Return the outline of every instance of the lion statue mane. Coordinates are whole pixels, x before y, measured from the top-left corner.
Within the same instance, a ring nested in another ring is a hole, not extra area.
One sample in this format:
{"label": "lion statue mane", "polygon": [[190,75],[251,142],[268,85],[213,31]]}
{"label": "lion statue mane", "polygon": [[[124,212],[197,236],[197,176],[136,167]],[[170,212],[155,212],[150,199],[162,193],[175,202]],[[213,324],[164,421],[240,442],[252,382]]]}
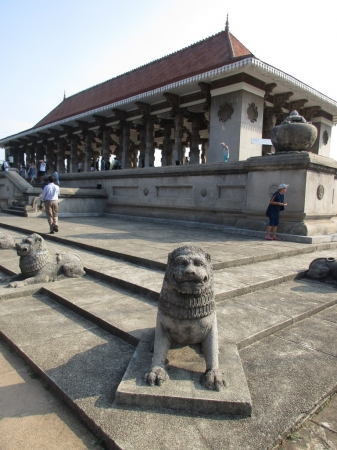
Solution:
{"label": "lion statue mane", "polygon": [[48,249],[44,240],[40,235],[34,233],[23,239],[21,243],[16,243],[15,248],[20,259],[19,264],[21,273],[10,278],[4,281],[10,282],[9,286],[14,288],[28,285],[38,283],[53,281],[64,278],[65,276],[74,278],[83,276],[85,273],[81,259],[77,254],[72,253],[56,254],[53,256],[49,254]]}
{"label": "lion statue mane", "polygon": [[201,344],[206,364],[206,371],[201,378],[201,384],[208,389],[218,390],[225,385],[223,374],[219,371],[218,352],[218,341],[217,322],[215,310],[213,271],[209,255],[200,248],[190,245],[186,245],[176,249],[168,255],[168,262],[159,300],[154,345],[154,352],[150,372],[145,374],[145,381],[152,386],[156,384],[160,386],[168,376],[165,370],[166,357],[172,342],[185,345]]}

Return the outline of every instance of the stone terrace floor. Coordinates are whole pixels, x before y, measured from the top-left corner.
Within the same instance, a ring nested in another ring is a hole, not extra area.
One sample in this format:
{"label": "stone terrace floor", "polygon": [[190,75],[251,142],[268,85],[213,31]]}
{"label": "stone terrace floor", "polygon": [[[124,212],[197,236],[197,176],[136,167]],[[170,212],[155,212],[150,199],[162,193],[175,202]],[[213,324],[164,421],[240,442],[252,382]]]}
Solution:
{"label": "stone terrace floor", "polygon": [[[80,254],[85,266],[111,277],[118,277],[131,291],[157,298],[160,289],[168,253],[180,245],[191,244],[201,247],[210,254],[215,271],[216,294],[220,313],[237,315],[240,311],[244,317],[252,316],[252,328],[233,327],[233,340],[242,342],[261,328],[261,320],[272,326],[286,320],[279,309],[277,299],[281,299],[288,309],[289,317],[295,317],[317,307],[329,299],[335,300],[334,290],[319,288],[311,290],[293,281],[297,273],[305,270],[313,258],[332,256],[336,253],[337,243],[313,245],[279,241],[266,241],[261,238],[230,234],[220,231],[161,223],[143,222],[111,217],[94,217],[64,218],[60,220],[59,233],[48,235],[48,224],[46,218],[24,218],[0,214],[0,232],[8,232],[19,239],[25,234],[36,232],[45,236],[51,252],[60,250],[70,245],[79,247],[75,251]],[[279,380],[273,389],[282,391],[282,382],[292,376],[290,368],[296,373],[296,362],[307,350],[300,351],[296,343],[303,338],[302,346],[319,357],[313,365],[319,367],[319,361],[328,360],[332,363],[336,356],[335,344],[319,334],[321,324],[327,324],[332,334],[336,332],[336,307],[332,307],[330,317],[329,310],[309,319],[311,328],[306,327],[305,321],[293,329],[277,332],[251,348],[243,346],[242,356],[245,366],[251,373],[250,382],[256,392],[268,392],[269,386],[261,386],[259,370],[265,375],[269,373]],[[323,410],[309,419],[303,428],[291,434],[290,439],[280,443],[285,450],[309,449],[314,450],[337,449],[337,403],[336,396]],[[270,356],[269,349],[277,347],[279,342],[279,348],[274,355],[289,351],[289,364],[279,369],[279,378],[276,368],[264,366]],[[196,448],[222,448],[220,434],[218,440],[207,439],[207,429],[203,428],[206,421],[201,423]],[[141,326],[152,326],[155,307],[150,301],[140,307],[138,319]],[[79,285],[88,286],[88,292],[81,290],[81,294],[77,300],[75,288],[72,295],[77,304],[91,310],[90,280],[83,280]],[[1,264],[11,270],[18,272],[18,259],[14,251],[5,251]],[[239,448],[235,445],[228,447],[236,450],[264,448],[261,439],[254,440],[252,435],[252,443],[247,442]],[[136,329],[138,325],[121,321],[119,325],[127,333],[131,332],[128,327]],[[101,293],[102,300],[106,301],[107,287],[97,285],[95,289]],[[18,450],[14,441],[8,440],[3,450]],[[181,417],[176,423],[193,428],[193,420],[189,421]],[[242,444],[236,435],[241,431],[237,428],[232,430],[231,440]],[[53,283],[52,291],[62,294],[62,284]],[[314,376],[313,383],[303,380],[314,389],[321,382]],[[262,408],[269,394],[254,403]],[[127,297],[123,294],[120,309],[127,308]],[[256,417],[256,424],[262,431],[268,428]],[[331,377],[325,382],[330,386],[335,376],[332,364]],[[274,420],[261,412],[260,417],[263,421]],[[2,366],[4,359],[0,360],[0,375],[7,372]],[[289,389],[289,411],[294,403]],[[1,401],[0,397],[0,417],[4,417]],[[25,396],[22,400],[31,402],[35,400]],[[306,293],[317,296],[306,300]],[[273,414],[278,410],[278,405],[274,402]],[[269,302],[270,296],[275,296],[275,302]],[[291,294],[296,301],[296,305],[291,303]],[[92,440],[88,437],[89,444],[86,448],[91,448]],[[238,302],[230,298],[240,296]],[[288,403],[280,401],[280,408]],[[188,429],[182,434],[187,438]],[[7,430],[9,437],[14,430]],[[165,448],[158,442],[157,448]],[[260,366],[255,365],[260,357]],[[141,337],[134,332],[134,337]],[[285,410],[280,415],[289,413]],[[2,346],[5,355],[7,350]],[[180,448],[173,445],[172,449]]]}

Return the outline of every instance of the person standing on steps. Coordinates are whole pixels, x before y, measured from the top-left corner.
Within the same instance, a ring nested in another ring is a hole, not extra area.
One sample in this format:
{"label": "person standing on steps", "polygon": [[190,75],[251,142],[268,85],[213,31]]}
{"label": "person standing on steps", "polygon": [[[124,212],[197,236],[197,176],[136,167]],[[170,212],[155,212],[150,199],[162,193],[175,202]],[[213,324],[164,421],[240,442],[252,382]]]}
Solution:
{"label": "person standing on steps", "polygon": [[42,194],[40,198],[41,202],[40,205],[40,209],[42,209],[42,203],[45,202],[45,209],[47,217],[48,222],[50,227],[50,234],[54,234],[54,232],[59,232],[58,223],[58,197],[60,193],[60,189],[58,185],[55,184],[55,178],[51,174],[48,178],[49,183],[45,186]]}
{"label": "person standing on steps", "polygon": [[[265,240],[280,240],[276,235],[277,228],[279,224],[279,217],[280,211],[283,211],[285,206],[287,206],[287,203],[284,203],[284,195],[289,185],[282,183],[278,186],[278,191],[273,194],[266,212],[266,216],[269,217],[269,224],[266,231],[266,235]],[[270,237],[270,233],[272,230],[272,237]]]}

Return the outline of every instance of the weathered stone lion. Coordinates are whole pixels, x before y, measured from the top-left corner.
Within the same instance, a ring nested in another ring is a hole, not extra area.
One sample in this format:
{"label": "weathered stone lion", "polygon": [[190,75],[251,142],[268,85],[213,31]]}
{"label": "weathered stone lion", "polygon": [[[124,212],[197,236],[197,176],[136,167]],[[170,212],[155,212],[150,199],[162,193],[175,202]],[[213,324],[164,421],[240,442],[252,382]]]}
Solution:
{"label": "weathered stone lion", "polygon": [[60,279],[66,276],[75,278],[83,276],[85,272],[83,268],[83,264],[79,256],[73,253],[57,254],[53,256],[49,254],[47,247],[43,238],[39,235],[34,233],[23,239],[21,243],[15,245],[17,253],[20,258],[19,265],[22,273],[5,280],[10,282],[9,287],[15,288],[32,284],[37,283],[53,281]]}
{"label": "weathered stone lion", "polygon": [[309,268],[305,275],[309,278],[323,280],[331,284],[337,284],[337,261],[332,257],[330,258],[316,258],[310,263]]}
{"label": "weathered stone lion", "polygon": [[176,249],[168,255],[168,262],[159,301],[154,346],[154,353],[150,372],[145,374],[145,379],[149,385],[161,385],[165,380],[167,376],[165,369],[165,361],[172,342],[188,345],[193,344],[201,344],[206,363],[206,371],[201,378],[201,384],[209,389],[218,390],[225,385],[223,374],[219,371],[218,354],[218,336],[213,287],[214,282],[210,256],[201,249],[190,245],[186,245]]}
{"label": "weathered stone lion", "polygon": [[13,248],[15,244],[15,240],[14,239],[11,235],[3,233],[0,233],[0,249],[8,249]]}

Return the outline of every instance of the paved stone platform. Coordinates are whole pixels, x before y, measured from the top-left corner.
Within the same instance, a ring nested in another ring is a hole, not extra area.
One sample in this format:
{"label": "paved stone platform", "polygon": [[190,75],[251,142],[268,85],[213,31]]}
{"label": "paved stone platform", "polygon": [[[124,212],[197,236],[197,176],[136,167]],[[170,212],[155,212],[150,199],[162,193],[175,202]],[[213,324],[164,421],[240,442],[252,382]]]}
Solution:
{"label": "paved stone platform", "polygon": [[[0,285],[0,329],[2,334],[17,350],[54,388],[95,432],[102,437],[110,448],[135,449],[173,448],[200,449],[223,448],[237,450],[271,448],[314,412],[337,389],[337,291],[333,288],[301,278],[310,261],[317,257],[335,256],[336,243],[311,245],[288,242],[269,242],[253,237],[237,237],[210,230],[194,230],[152,223],[146,224],[119,220],[113,223],[110,218],[82,218],[77,222],[73,219],[60,220],[60,233],[46,237],[51,252],[69,250],[79,252],[87,270],[85,278],[12,289]],[[146,406],[120,406],[114,401],[117,390],[140,340],[149,335],[155,324],[156,305],[168,252],[184,243],[191,243],[205,248],[216,259],[215,274],[220,345],[230,343],[237,346],[253,404],[252,417],[246,418],[213,414],[208,416]],[[21,238],[24,233],[36,231],[41,233],[48,228],[46,220],[0,216],[0,229]],[[12,250],[1,250],[0,265],[3,273],[18,271],[18,258]]]}

